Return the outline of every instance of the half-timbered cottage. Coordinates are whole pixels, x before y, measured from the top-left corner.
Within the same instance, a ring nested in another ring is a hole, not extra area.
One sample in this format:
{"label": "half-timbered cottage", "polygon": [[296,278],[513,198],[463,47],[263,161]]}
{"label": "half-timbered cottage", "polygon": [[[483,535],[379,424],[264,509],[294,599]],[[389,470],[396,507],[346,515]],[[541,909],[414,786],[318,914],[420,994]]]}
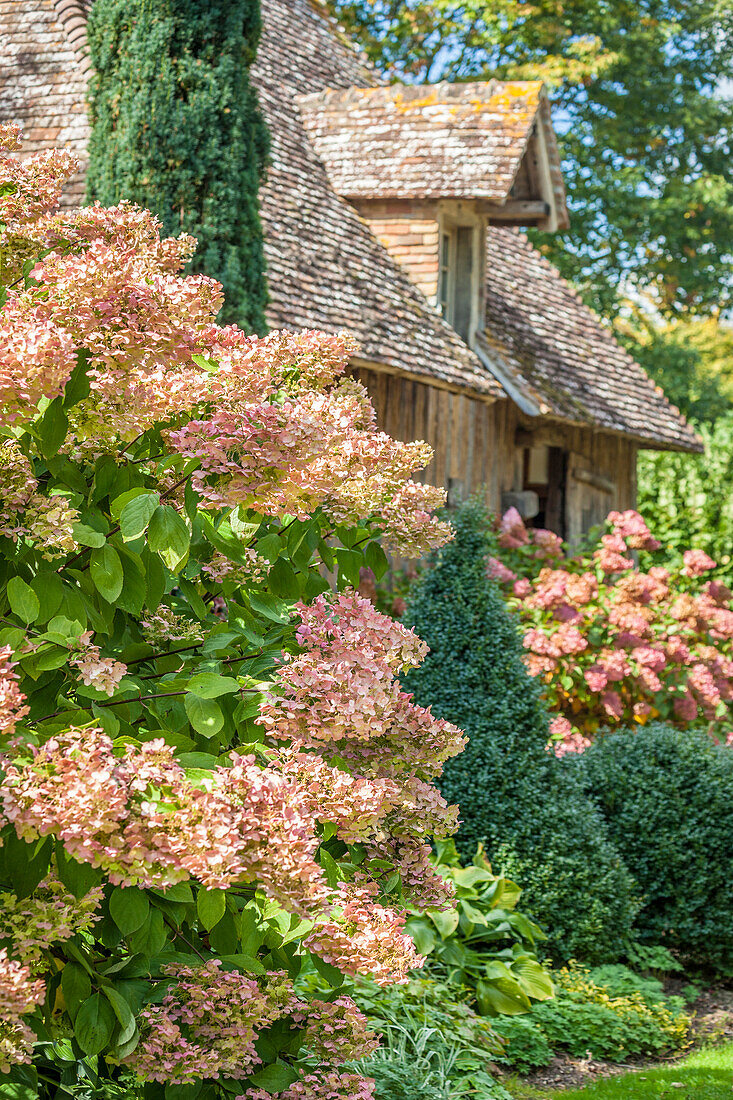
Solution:
{"label": "half-timbered cottage", "polygon": [[[701,445],[683,418],[557,272],[521,234],[521,226],[562,229],[569,219],[546,91],[535,82],[496,82],[409,87],[383,85],[315,0],[262,0],[264,30],[254,77],[272,137],[272,161],[261,197],[270,297],[268,320],[272,327],[349,329],[362,347],[351,369],[367,385],[383,429],[402,439],[427,438],[436,452],[425,479],[445,485],[452,500],[480,490],[494,510],[512,503],[535,522],[574,539],[610,510],[634,505],[636,458],[639,448],[699,451]],[[85,0],[0,0],[0,117],[22,123],[30,150],[69,144],[81,158],[82,170],[69,189],[66,202],[81,201],[87,138]]]}

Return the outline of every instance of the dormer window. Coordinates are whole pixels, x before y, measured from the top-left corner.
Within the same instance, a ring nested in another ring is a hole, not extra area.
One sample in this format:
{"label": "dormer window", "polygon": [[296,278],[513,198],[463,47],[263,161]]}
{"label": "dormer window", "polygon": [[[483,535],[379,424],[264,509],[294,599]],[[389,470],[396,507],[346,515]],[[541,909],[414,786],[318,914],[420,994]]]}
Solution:
{"label": "dormer window", "polygon": [[483,230],[480,220],[476,218],[471,224],[463,224],[443,215],[441,219],[440,238],[440,265],[438,287],[438,305],[443,316],[467,344],[471,343],[480,320],[480,297],[483,270],[482,255]]}

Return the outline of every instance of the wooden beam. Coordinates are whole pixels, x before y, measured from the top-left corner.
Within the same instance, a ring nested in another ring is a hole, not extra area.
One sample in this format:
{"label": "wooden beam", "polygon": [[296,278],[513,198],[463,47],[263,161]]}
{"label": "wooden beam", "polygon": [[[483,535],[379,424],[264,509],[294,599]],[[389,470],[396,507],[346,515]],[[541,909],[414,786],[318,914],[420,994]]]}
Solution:
{"label": "wooden beam", "polygon": [[550,214],[550,204],[543,200],[535,200],[513,199],[502,205],[487,204],[484,208],[484,212],[491,223],[507,225],[523,225],[545,220]]}
{"label": "wooden beam", "polygon": [[578,468],[572,468],[569,475],[576,481],[587,484],[600,491],[611,494],[615,492],[616,486],[615,482],[608,478],[591,471]]}

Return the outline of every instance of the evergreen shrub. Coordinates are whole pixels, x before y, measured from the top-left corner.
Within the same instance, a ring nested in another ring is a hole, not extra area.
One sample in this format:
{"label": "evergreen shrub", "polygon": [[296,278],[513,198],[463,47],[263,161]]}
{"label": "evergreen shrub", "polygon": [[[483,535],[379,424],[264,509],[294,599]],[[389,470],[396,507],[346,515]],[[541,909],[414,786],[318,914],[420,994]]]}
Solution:
{"label": "evergreen shrub", "polygon": [[716,746],[706,734],[675,729],[661,724],[650,724],[629,737],[628,732],[611,733],[594,744],[574,766],[587,776],[588,785],[602,811],[611,838],[638,883],[644,898],[635,936],[640,942],[662,943],[699,962],[728,967],[733,965],[733,754],[727,746]]}
{"label": "evergreen shrub", "polygon": [[463,755],[447,764],[440,787],[445,798],[460,806],[461,827],[456,841],[463,856],[470,857],[481,842],[494,867],[518,882],[523,891],[523,907],[549,932],[549,950],[558,958],[580,957],[592,962],[618,959],[629,934],[635,910],[632,879],[606,833],[605,825],[573,772],[546,751],[550,721],[539,695],[539,684],[525,671],[518,628],[486,571],[487,521],[481,506],[466,504],[454,516],[455,538],[415,586],[405,617],[431,648],[422,669],[405,677],[404,686],[415,693],[416,701],[464,729],[470,741]]}
{"label": "evergreen shrub", "polygon": [[88,20],[88,41],[94,69],[90,84],[91,131],[87,180],[88,197],[110,206],[125,198],[153,211],[162,220],[164,234],[189,233],[199,241],[191,269],[218,279],[225,289],[225,303],[219,319],[259,333],[265,332],[264,308],[267,300],[258,194],[268,153],[268,134],[249,75],[261,31],[259,0],[209,0],[204,4],[191,0],[95,0]]}

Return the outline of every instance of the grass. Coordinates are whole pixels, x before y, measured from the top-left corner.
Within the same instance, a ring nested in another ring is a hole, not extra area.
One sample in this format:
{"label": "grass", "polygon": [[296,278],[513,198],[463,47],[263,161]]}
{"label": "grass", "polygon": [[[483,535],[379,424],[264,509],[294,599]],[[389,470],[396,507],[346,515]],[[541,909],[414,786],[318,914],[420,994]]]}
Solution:
{"label": "grass", "polygon": [[722,1046],[710,1047],[697,1051],[682,1061],[669,1065],[661,1066],[599,1080],[583,1088],[568,1090],[538,1089],[513,1082],[507,1087],[516,1100],[733,1100],[733,1042]]}

